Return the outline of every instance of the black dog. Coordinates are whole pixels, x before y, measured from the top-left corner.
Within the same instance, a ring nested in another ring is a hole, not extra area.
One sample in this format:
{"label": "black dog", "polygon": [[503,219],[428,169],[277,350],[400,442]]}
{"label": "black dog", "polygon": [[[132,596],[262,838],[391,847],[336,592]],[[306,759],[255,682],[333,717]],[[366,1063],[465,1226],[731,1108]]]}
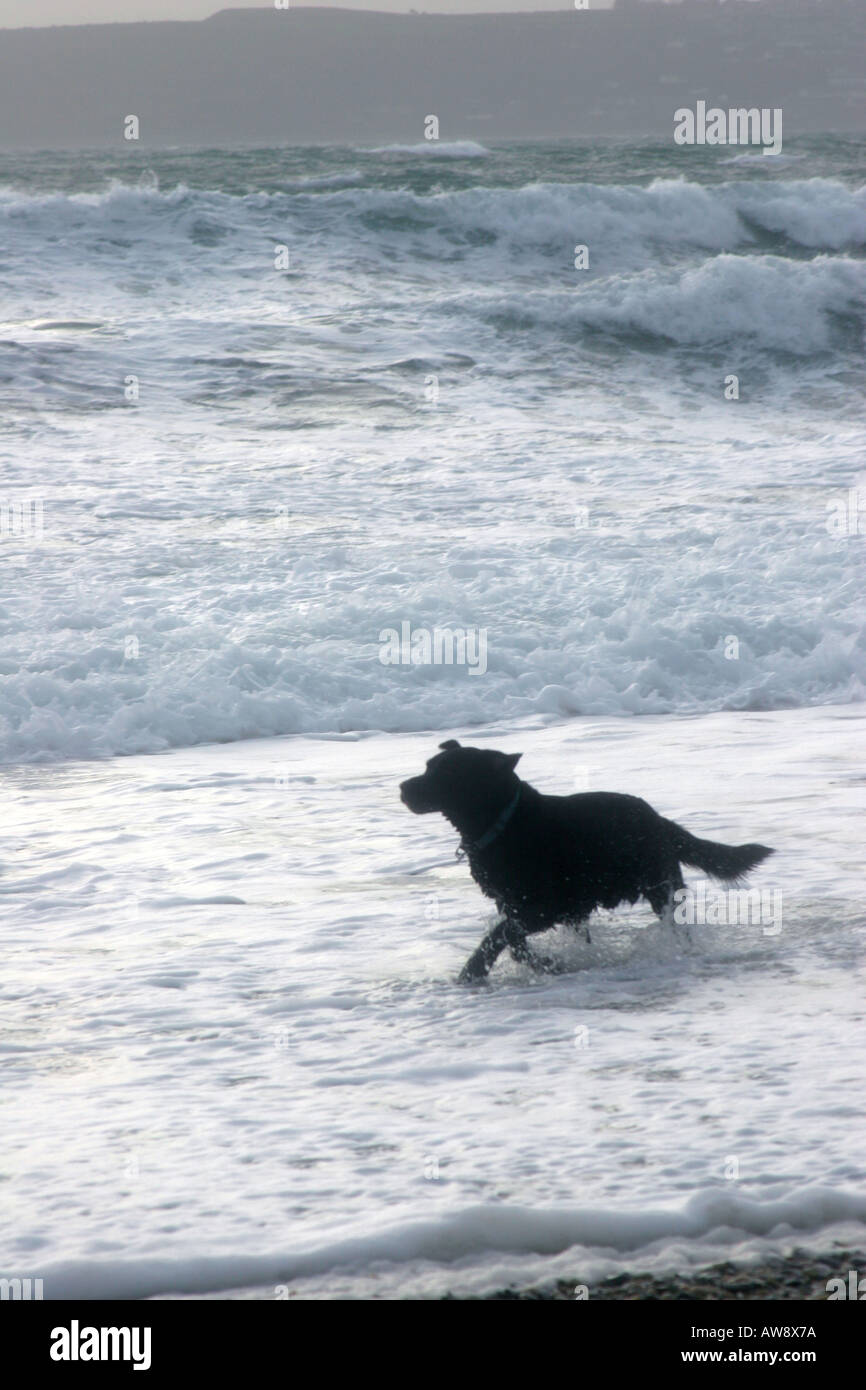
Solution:
{"label": "black dog", "polygon": [[595,909],[645,897],[658,915],[669,919],[676,890],[684,887],[680,864],[689,864],[724,882],[736,882],[774,851],[757,843],[734,847],[699,839],[659,814],[641,798],[617,793],[582,793],[569,796],[544,795],[520,779],[514,771],[521,755],[461,746],[450,739],[428,763],[425,773],[401,783],[401,799],[414,814],[440,811],[458,831],[473,877],[485,894],[494,899],[503,918],[484,938],[461,972],[461,983],[483,978],[506,946],[517,960],[539,961],[530,954],[525,937],[563,923],[574,925],[584,922]]}

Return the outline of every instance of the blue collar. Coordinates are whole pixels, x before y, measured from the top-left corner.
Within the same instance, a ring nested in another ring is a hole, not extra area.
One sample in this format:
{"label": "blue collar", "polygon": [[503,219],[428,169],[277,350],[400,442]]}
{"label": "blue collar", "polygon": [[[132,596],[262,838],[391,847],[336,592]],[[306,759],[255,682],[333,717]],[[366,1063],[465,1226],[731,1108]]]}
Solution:
{"label": "blue collar", "polygon": [[461,842],[461,848],[465,851],[479,851],[485,849],[498,838],[512,817],[520,800],[521,788],[519,787],[514,797],[490,828],[475,842]]}

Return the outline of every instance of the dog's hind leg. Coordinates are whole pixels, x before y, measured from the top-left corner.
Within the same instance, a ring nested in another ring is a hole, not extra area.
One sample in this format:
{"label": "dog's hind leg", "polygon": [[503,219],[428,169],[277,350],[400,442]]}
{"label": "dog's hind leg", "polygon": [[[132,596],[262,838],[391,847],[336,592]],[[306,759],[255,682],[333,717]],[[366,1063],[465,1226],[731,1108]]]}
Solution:
{"label": "dog's hind leg", "polygon": [[535,971],[549,973],[559,973],[562,967],[555,959],[547,955],[536,951],[530,947],[527,941],[525,929],[517,921],[508,921],[506,925],[508,944],[512,957],[515,961],[526,964]]}
{"label": "dog's hind leg", "polygon": [[522,963],[530,961],[532,954],[528,945],[524,928],[517,922],[507,918],[504,924],[507,943],[512,957],[516,961]]}
{"label": "dog's hind leg", "polygon": [[[685,885],[679,866],[677,865],[665,880],[645,890],[645,895],[649,901],[652,908],[664,925],[673,929],[677,925],[674,914],[677,891],[683,889]],[[690,933],[686,932],[690,940]]]}

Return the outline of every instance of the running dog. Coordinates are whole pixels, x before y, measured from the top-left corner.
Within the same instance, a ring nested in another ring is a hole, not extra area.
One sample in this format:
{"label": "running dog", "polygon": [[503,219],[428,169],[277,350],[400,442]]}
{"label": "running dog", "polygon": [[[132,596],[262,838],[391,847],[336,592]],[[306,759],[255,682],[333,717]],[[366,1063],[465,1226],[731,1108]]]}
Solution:
{"label": "running dog", "polygon": [[654,810],[646,801],[631,795],[603,792],[559,796],[543,794],[519,778],[515,770],[521,755],[459,745],[453,738],[440,745],[441,752],[428,761],[425,772],[400,784],[402,802],[415,814],[441,812],[459,833],[472,875],[483,892],[495,901],[502,919],[488,932],[458,977],[464,983],[483,979],[505,947],[517,961],[549,967],[551,963],[529,951],[526,937],[560,924],[583,924],[594,910],[645,898],[661,919],[671,920],[675,892],[685,886],[680,865],[687,864],[724,883],[738,882],[774,851],[760,844],[730,846],[700,839]]}

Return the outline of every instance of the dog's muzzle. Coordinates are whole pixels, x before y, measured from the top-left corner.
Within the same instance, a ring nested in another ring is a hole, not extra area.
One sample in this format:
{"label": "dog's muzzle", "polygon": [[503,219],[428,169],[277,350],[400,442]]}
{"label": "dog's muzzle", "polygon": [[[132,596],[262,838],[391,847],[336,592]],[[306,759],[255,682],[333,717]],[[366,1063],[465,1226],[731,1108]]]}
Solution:
{"label": "dog's muzzle", "polygon": [[416,814],[429,813],[435,809],[429,802],[429,797],[425,797],[424,778],[413,778],[403,782],[400,786],[401,799],[410,811]]}

